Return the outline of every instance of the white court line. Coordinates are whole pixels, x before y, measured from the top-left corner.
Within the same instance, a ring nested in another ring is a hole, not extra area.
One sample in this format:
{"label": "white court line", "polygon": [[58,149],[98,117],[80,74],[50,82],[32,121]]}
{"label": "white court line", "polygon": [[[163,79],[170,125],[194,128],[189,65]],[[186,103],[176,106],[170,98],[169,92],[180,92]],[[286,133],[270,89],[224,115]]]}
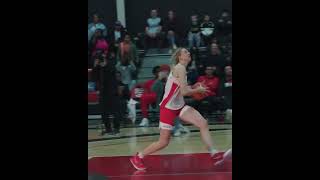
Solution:
{"label": "white court line", "polygon": [[88,159],[89,160],[93,158],[97,157],[99,156],[89,156]]}

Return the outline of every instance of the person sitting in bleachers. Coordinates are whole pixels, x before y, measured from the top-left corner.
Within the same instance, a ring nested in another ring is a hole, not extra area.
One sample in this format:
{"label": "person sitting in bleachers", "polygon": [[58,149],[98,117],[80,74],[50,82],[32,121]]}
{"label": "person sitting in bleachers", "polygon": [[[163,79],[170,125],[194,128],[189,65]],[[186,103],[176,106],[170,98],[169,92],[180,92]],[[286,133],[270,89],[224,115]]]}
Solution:
{"label": "person sitting in bleachers", "polygon": [[220,39],[223,39],[232,32],[232,19],[231,15],[229,11],[225,9],[226,10],[223,10],[221,14],[218,18],[217,25],[217,32]]}
{"label": "person sitting in bleachers", "polygon": [[152,71],[154,78],[147,81],[143,83],[138,84],[133,87],[131,91],[131,98],[129,102],[128,103],[129,113],[129,117],[132,121],[134,123],[136,119],[136,107],[137,101],[140,101],[140,105],[143,118],[140,124],[140,126],[147,126],[149,125],[148,114],[148,109],[150,104],[154,104],[156,101],[157,94],[154,92],[152,92],[151,87],[158,77],[158,73],[160,69],[160,66],[155,66]]}
{"label": "person sitting in bleachers", "polygon": [[136,46],[132,41],[131,35],[128,33],[127,32],[124,36],[124,39],[119,44],[118,50],[116,51],[117,53],[117,59],[119,60],[125,58],[129,59],[134,62],[134,63],[136,66],[140,63],[138,51]]}
{"label": "person sitting in bleachers", "polygon": [[132,96],[128,104],[130,117],[128,118],[132,119],[133,124],[134,123],[136,118],[136,109],[137,99],[140,103],[140,106],[143,118],[139,125],[140,126],[145,126],[145,127],[149,126],[149,112],[148,112],[150,104],[154,109],[159,110],[159,107],[158,107],[163,95],[163,88],[164,84],[163,83],[165,80],[170,71],[170,66],[166,65],[162,65],[160,66],[155,66],[153,69],[154,78],[145,82],[141,84],[136,85],[134,89],[132,91]]}
{"label": "person sitting in bleachers", "polygon": [[93,17],[93,22],[88,24],[88,41],[90,41],[94,35],[97,29],[103,30],[102,31],[102,36],[104,39],[107,35],[107,29],[105,25],[101,22],[101,19],[99,15],[98,14],[94,14]]}
{"label": "person sitting in bleachers", "polygon": [[220,77],[222,76],[224,67],[226,66],[227,62],[225,59],[225,57],[223,56],[219,47],[218,44],[212,43],[210,47],[210,50],[207,56],[207,58],[203,59],[203,64],[210,64],[214,65],[217,69],[216,70],[217,75]]}
{"label": "person sitting in bleachers", "polygon": [[231,121],[232,117],[232,66],[229,66],[229,65],[225,67],[224,72],[224,76],[221,81],[219,89],[219,96],[221,96],[223,100],[224,106],[225,111],[226,109],[226,118],[224,118],[228,121]]}
{"label": "person sitting in bleachers", "polygon": [[147,19],[147,23],[145,29],[145,49],[147,49],[150,47],[151,43],[156,43],[158,47],[158,49],[160,49],[162,45],[162,21],[160,17],[158,17],[158,13],[156,9],[152,9],[154,10],[151,10],[151,17]]}
{"label": "person sitting in bleachers", "polygon": [[156,93],[157,97],[156,98],[156,108],[158,112],[160,107],[159,105],[162,100],[163,97],[165,84],[167,80],[167,78],[170,72],[170,67],[167,65],[161,65],[159,70],[157,78],[151,87],[151,91]]}
{"label": "person sitting in bleachers", "polygon": [[114,26],[113,29],[109,31],[108,40],[110,44],[110,47],[111,45],[113,49],[114,47],[114,52],[117,52],[118,50],[119,45],[124,39],[127,32],[127,31],[123,26],[120,21],[116,21]]}
{"label": "person sitting in bleachers", "polygon": [[199,48],[201,43],[200,28],[200,24],[198,19],[198,15],[193,15],[189,18],[191,18],[191,23],[190,28],[188,32],[188,46],[190,50],[193,49],[197,49]]}
{"label": "person sitting in bleachers", "polygon": [[134,85],[136,81],[133,78],[133,74],[136,73],[136,67],[135,62],[137,62],[138,56],[137,50],[135,46],[131,41],[130,35],[126,34],[123,42],[120,43],[119,48],[117,55],[117,59],[119,60],[116,65],[116,69],[121,73],[122,81],[124,84],[128,85],[129,89],[130,91]]}
{"label": "person sitting in bleachers", "polygon": [[205,46],[208,46],[211,42],[213,38],[214,34],[214,30],[215,26],[213,22],[210,20],[210,16],[207,14],[205,14],[204,19],[200,26],[201,32],[201,36],[203,40]]}
{"label": "person sitting in bleachers", "polygon": [[209,91],[206,94],[202,99],[195,99],[194,103],[194,107],[198,110],[200,106],[202,101],[208,101],[210,106],[211,108],[212,106],[212,110],[219,110],[219,103],[217,95],[219,86],[220,79],[219,78],[216,74],[216,67],[212,65],[207,65],[205,68],[205,75],[199,77],[197,81],[199,83],[201,83],[208,88]]}
{"label": "person sitting in bleachers", "polygon": [[97,51],[102,51],[103,53],[103,54],[107,55],[108,53],[109,48],[109,44],[105,39],[102,34],[102,30],[101,29],[97,29],[91,39],[89,43],[89,47],[90,55],[91,57],[95,57],[97,53]]}
{"label": "person sitting in bleachers", "polygon": [[170,48],[169,53],[172,53],[172,49],[173,50],[177,49],[177,45],[178,39],[180,35],[180,31],[181,32],[178,26],[178,22],[176,18],[175,12],[173,10],[169,10],[171,11],[168,11],[168,17],[165,18],[164,23],[163,30],[165,33],[168,41],[169,47]]}
{"label": "person sitting in bleachers", "polygon": [[195,84],[196,83],[199,76],[199,74],[196,67],[194,66],[188,66],[187,69],[187,78],[188,76],[187,80],[189,85]]}

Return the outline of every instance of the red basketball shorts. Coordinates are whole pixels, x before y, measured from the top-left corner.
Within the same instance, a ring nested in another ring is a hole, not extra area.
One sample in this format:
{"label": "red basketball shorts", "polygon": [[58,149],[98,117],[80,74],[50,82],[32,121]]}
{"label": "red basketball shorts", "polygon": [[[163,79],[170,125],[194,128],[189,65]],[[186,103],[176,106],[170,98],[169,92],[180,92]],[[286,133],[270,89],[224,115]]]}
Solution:
{"label": "red basketball shorts", "polygon": [[160,110],[160,119],[159,128],[162,129],[173,130],[174,122],[175,119],[180,113],[183,108],[183,106],[181,109],[175,110],[168,109],[164,107],[161,107]]}

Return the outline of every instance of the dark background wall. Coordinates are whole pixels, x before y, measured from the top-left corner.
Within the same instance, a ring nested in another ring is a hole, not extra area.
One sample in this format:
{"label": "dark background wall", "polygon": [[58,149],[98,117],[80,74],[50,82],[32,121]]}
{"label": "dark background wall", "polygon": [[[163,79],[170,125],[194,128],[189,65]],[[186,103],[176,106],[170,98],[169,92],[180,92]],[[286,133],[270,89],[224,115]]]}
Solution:
{"label": "dark background wall", "polygon": [[102,20],[107,27],[113,26],[114,22],[117,20],[116,1],[117,0],[88,0],[88,10],[89,22],[91,22],[93,13],[97,12],[98,13],[102,16],[103,19]]}
{"label": "dark background wall", "polygon": [[232,0],[137,0],[125,0],[126,4],[126,19],[128,29],[133,32],[143,32],[145,26],[146,20],[149,16],[151,9],[155,8],[159,10],[159,16],[164,18],[167,14],[168,10],[172,9],[172,10],[176,11],[177,17],[182,26],[186,27],[189,23],[190,15],[195,12],[198,12],[199,14],[208,13],[210,14],[212,18],[217,16],[221,10],[226,9],[232,10]]}
{"label": "dark background wall", "polygon": [[[145,26],[146,20],[149,16],[151,9],[155,8],[159,10],[159,14],[161,17],[165,17],[169,9],[175,10],[177,14],[177,17],[182,26],[186,27],[189,23],[190,15],[195,12],[200,13],[198,14],[209,13],[213,19],[215,17],[224,9],[228,9],[232,12],[232,0],[125,0],[126,21],[127,27],[129,31],[134,33],[143,32]],[[90,15],[96,11],[103,15],[104,22],[108,27],[116,21],[116,0],[88,0],[88,11]]]}

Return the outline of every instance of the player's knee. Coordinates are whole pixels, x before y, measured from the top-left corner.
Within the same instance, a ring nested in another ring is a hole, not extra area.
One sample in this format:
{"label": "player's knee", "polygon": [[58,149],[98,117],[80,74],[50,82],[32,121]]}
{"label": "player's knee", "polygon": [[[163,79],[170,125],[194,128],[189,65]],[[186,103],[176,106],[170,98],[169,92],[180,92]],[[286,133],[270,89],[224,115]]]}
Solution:
{"label": "player's knee", "polygon": [[203,129],[208,128],[208,123],[205,119],[201,119],[201,122],[199,126],[201,126],[198,128]]}
{"label": "player's knee", "polygon": [[165,147],[169,144],[169,140],[162,140],[158,142],[160,146],[160,147],[164,148]]}

